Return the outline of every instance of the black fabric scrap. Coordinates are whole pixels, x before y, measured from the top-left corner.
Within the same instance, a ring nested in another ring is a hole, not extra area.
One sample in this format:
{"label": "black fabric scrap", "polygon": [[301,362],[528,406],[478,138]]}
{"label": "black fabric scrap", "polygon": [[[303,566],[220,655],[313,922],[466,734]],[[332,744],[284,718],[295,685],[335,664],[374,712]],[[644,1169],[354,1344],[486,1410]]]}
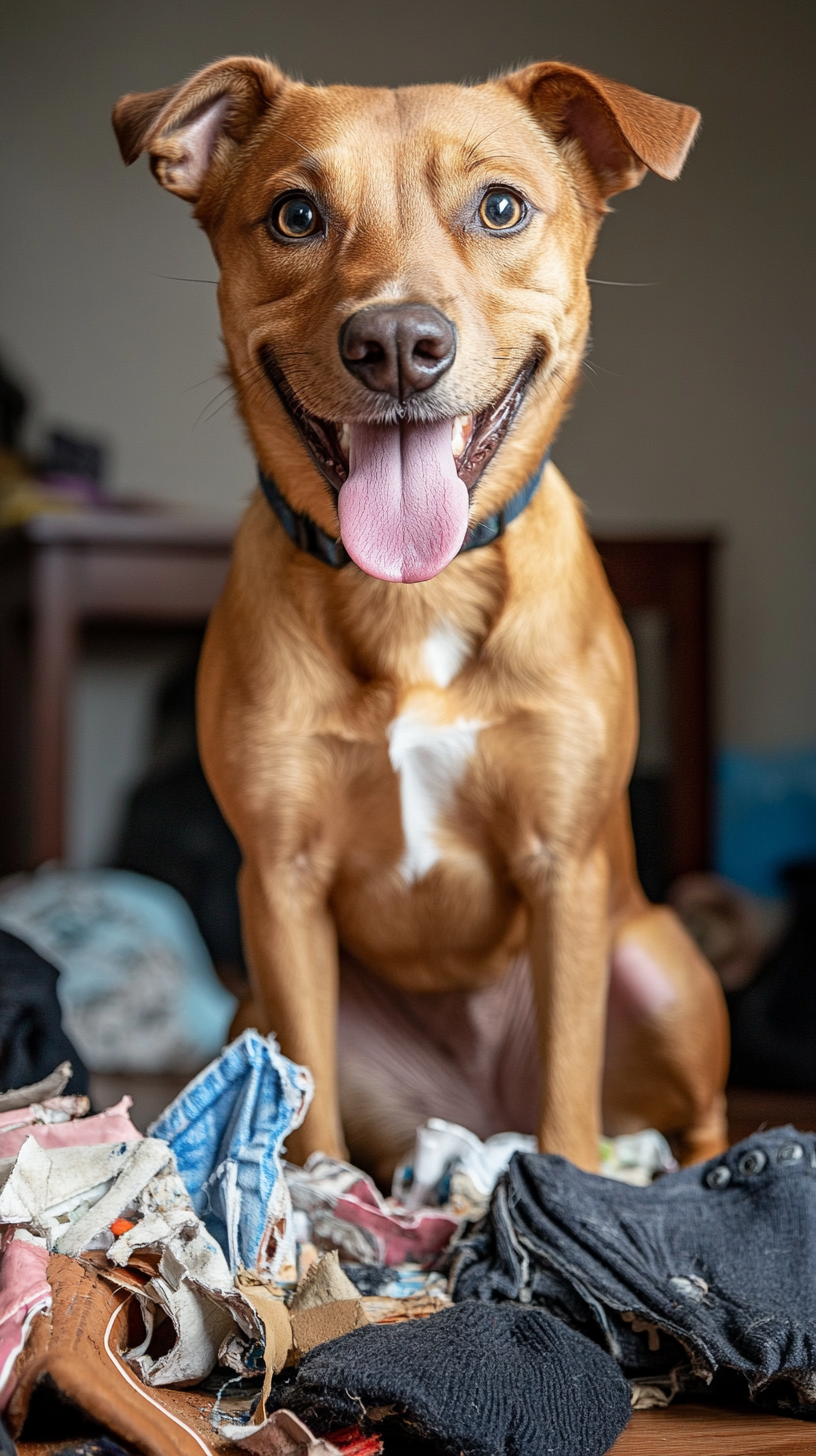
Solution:
{"label": "black fabric scrap", "polygon": [[366,1429],[410,1436],[449,1456],[588,1456],[604,1456],[624,1429],[630,1417],[630,1389],[611,1357],[598,1346],[541,1310],[473,1303],[448,1308],[423,1320],[363,1328],[311,1350],[301,1361],[294,1382],[285,1389],[274,1388],[269,1405],[284,1404],[320,1433],[360,1422],[364,1407]]}
{"label": "black fabric scrap", "polygon": [[355,1286],[359,1294],[365,1297],[380,1295],[392,1282],[400,1277],[401,1271],[399,1267],[379,1264],[375,1265],[364,1265],[348,1263],[342,1263],[341,1267],[343,1271]]}
{"label": "black fabric scrap", "polygon": [[455,1301],[516,1301],[552,1308],[571,1321],[593,1324],[628,1375],[647,1377],[675,1372],[682,1349],[695,1375],[709,1381],[719,1372],[736,1371],[757,1405],[816,1419],[816,1137],[786,1127],[753,1135],[710,1162],[668,1174],[644,1189],[583,1172],[556,1155],[517,1155],[495,1189],[488,1215],[457,1251],[450,1277]]}
{"label": "black fabric scrap", "polygon": [[26,1086],[44,1079],[63,1061],[70,1060],[73,1071],[66,1093],[83,1094],[88,1092],[88,1074],[75,1048],[62,1030],[60,1005],[57,996],[58,970],[23,940],[0,928],[0,1090]]}

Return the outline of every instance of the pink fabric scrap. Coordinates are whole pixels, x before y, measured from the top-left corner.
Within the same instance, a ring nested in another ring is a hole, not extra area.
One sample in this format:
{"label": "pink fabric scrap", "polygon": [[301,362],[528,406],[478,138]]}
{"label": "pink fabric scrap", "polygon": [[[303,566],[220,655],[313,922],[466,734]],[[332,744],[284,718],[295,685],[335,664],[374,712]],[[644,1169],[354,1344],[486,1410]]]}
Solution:
{"label": "pink fabric scrap", "polygon": [[446,1248],[459,1226],[459,1220],[434,1209],[421,1209],[411,1213],[391,1205],[391,1200],[385,1200],[367,1178],[362,1177],[338,1198],[332,1212],[337,1220],[363,1227],[375,1241],[381,1263],[394,1266],[409,1262],[427,1266]]}
{"label": "pink fabric scrap", "polygon": [[26,1114],[35,1112],[35,1108],[27,1108],[5,1116],[17,1118],[17,1125],[4,1130],[0,1121],[0,1158],[16,1157],[27,1137],[31,1136],[44,1150],[72,1146],[87,1146],[130,1141],[141,1139],[142,1135],[136,1128],[128,1115],[133,1099],[125,1094],[118,1103],[99,1114],[64,1122],[38,1122],[33,1115],[29,1119]]}
{"label": "pink fabric scrap", "polygon": [[15,1362],[25,1343],[34,1314],[50,1306],[51,1292],[47,1277],[48,1251],[44,1240],[34,1240],[22,1230],[16,1230],[11,1236],[5,1235],[0,1263],[0,1411],[4,1411],[16,1385]]}

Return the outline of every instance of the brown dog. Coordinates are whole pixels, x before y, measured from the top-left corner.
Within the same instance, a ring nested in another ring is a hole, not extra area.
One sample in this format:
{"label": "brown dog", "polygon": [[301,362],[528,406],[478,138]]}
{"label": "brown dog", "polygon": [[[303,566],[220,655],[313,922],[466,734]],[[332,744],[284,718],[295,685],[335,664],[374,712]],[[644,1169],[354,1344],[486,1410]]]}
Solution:
{"label": "brown dog", "polygon": [[[510,1102],[536,1125],[541,1148],[595,1169],[602,1121],[609,1133],[652,1124],[674,1135],[686,1162],[718,1152],[725,1142],[726,1014],[714,976],[669,910],[648,905],[636,879],[626,792],[638,731],[631,645],[572,493],[552,463],[536,476],[577,380],[590,320],[586,270],[609,195],[638,184],[646,170],[677,177],[699,122],[697,112],[559,63],[541,63],[482,85],[380,90],[303,86],[257,58],[229,58],[168,91],[122,98],[113,119],[126,163],[146,150],[159,183],[192,203],[220,264],[219,300],[233,383],[266,482],[241,524],[227,587],[210,623],[200,675],[199,729],[206,773],[244,851],[240,891],[254,999],[242,1022],[277,1031],[284,1051],[314,1070],[316,1098],[292,1151],[345,1153],[340,1104],[351,1154],[386,1176],[424,1113],[448,1114],[456,1098],[433,1106],[434,1078],[469,1076],[474,1130],[498,1130]],[[426,1083],[426,1107],[408,1091],[411,1076]],[[348,1035],[337,1056],[338,994]]]}

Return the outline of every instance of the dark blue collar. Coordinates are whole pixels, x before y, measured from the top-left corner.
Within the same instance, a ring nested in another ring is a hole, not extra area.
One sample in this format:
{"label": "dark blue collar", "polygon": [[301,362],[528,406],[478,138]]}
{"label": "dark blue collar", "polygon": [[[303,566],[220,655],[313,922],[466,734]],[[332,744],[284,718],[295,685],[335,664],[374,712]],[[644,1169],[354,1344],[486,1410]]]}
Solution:
{"label": "dark blue collar", "polygon": [[[260,486],[268,503],[291,541],[301,550],[333,568],[339,569],[350,563],[351,559],[341,541],[330,536],[309,516],[293,509],[272,479],[259,466],[258,473]],[[549,457],[549,449],[540,463],[519,491],[499,510],[483,521],[470,525],[459,554],[488,545],[503,535],[506,528],[527,506],[538,488]]]}

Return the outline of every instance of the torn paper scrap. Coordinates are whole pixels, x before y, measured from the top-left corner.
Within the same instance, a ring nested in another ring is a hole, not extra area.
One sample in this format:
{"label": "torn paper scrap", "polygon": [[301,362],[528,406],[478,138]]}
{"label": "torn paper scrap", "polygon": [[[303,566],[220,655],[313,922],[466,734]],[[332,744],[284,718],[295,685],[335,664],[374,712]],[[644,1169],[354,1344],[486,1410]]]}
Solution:
{"label": "torn paper scrap", "polygon": [[0,1111],[0,1133],[4,1134],[16,1128],[39,1123],[47,1124],[67,1122],[75,1118],[83,1118],[90,1111],[90,1100],[87,1096],[81,1095],[53,1096],[41,1101],[22,1105],[13,1110]]}
{"label": "torn paper scrap", "polygon": [[302,1354],[322,1343],[339,1337],[370,1322],[356,1288],[340,1267],[337,1251],[333,1250],[318,1259],[299,1282],[289,1308],[294,1345],[297,1351]]}
{"label": "torn paper scrap", "polygon": [[[205,1288],[192,1282],[181,1251],[177,1251],[174,1240],[161,1247],[157,1274],[148,1280],[138,1298],[141,1305],[145,1328],[145,1338],[140,1346],[129,1351],[126,1358],[147,1385],[157,1386],[194,1384],[207,1376],[217,1363],[219,1347],[234,1328],[232,1313],[226,1305],[213,1299]],[[175,1338],[170,1349],[155,1357],[150,1351],[154,1330],[156,1305],[172,1323]]]}
{"label": "torn paper scrap", "polygon": [[337,1251],[333,1250],[320,1256],[304,1275],[299,1282],[290,1304],[290,1310],[303,1310],[313,1308],[340,1300],[353,1300],[359,1297],[357,1288],[341,1268]]}
{"label": "torn paper scrap", "polygon": [[241,1269],[236,1278],[236,1287],[251,1304],[263,1330],[264,1381],[256,1414],[258,1421],[263,1422],[273,1377],[283,1369],[293,1345],[293,1337],[290,1317],[284,1302],[257,1273]]}
{"label": "torn paper scrap", "polygon": [[296,1269],[290,1198],[281,1167],[281,1150],[285,1137],[303,1121],[313,1093],[312,1073],[282,1056],[275,1039],[248,1029],[189,1084],[149,1130],[151,1135],[168,1141],[195,1208],[224,1251],[234,1274],[240,1266],[266,1272],[280,1282],[295,1283]]}

